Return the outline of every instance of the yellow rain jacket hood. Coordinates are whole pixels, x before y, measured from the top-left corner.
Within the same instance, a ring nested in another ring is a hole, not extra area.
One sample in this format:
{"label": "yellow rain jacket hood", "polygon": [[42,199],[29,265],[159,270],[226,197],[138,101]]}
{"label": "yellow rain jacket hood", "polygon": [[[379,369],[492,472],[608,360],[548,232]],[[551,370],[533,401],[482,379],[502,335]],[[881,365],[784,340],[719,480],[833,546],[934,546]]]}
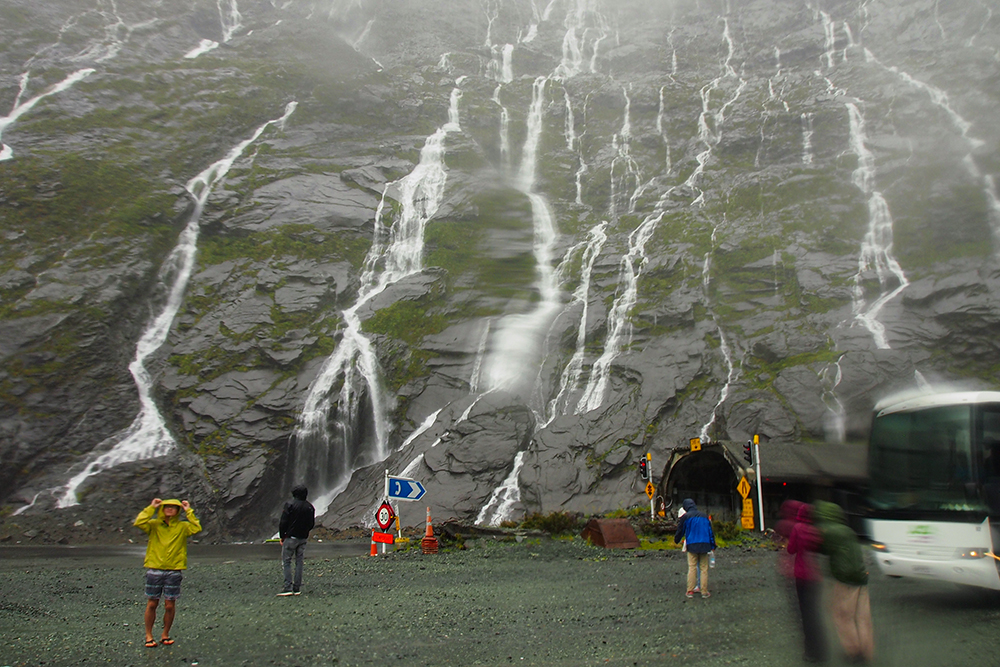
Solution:
{"label": "yellow rain jacket hood", "polygon": [[[144,566],[148,569],[174,570],[185,570],[187,561],[187,537],[201,531],[201,525],[192,508],[186,511],[186,521],[182,520],[180,512],[168,521],[162,512],[151,504],[138,514],[134,524],[149,535]],[[162,501],[160,507],[174,505],[184,509],[180,501],[173,499]]]}

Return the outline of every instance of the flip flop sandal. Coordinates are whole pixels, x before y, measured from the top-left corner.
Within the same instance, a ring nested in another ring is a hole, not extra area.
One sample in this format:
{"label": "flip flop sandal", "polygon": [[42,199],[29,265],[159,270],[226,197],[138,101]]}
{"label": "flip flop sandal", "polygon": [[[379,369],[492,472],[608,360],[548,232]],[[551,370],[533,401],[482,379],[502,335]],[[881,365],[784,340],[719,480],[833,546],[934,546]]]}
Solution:
{"label": "flip flop sandal", "polygon": [[149,640],[145,642],[145,646],[146,648],[150,648],[157,647],[158,645],[156,641],[154,640]]}
{"label": "flip flop sandal", "polygon": [[162,638],[160,643],[164,645],[171,645],[175,642],[174,641],[173,639],[169,637],[164,637],[166,638]]}

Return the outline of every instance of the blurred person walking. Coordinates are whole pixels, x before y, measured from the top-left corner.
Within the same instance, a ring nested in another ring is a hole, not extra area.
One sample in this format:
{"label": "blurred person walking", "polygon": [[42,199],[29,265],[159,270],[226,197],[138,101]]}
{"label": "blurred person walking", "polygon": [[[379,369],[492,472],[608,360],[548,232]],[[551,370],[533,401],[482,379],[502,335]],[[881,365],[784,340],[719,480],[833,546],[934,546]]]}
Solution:
{"label": "blurred person walking", "polygon": [[[183,572],[186,568],[187,558],[187,537],[201,531],[201,525],[188,501],[154,498],[149,506],[141,510],[133,524],[148,534],[148,539],[144,565],[147,569],[145,577],[145,592],[147,603],[144,616],[145,630],[145,647],[152,648],[158,645],[152,634],[160,598],[164,598],[163,630],[160,643],[170,645],[174,643],[170,633],[176,612],[176,601],[179,597]],[[178,518],[180,509],[184,509],[186,521]]]}
{"label": "blurred person walking", "polygon": [[[293,500],[285,502],[279,523],[279,536],[282,547],[282,560],[284,580],[284,588],[277,596],[300,595],[304,563],[304,555],[309,533],[315,525],[315,513],[314,506],[306,500],[308,493],[307,487],[300,485],[292,489]],[[294,557],[295,562],[294,577],[292,570],[292,561]]]}
{"label": "blurred person walking", "polygon": [[826,662],[827,654],[823,625],[820,613],[821,575],[816,555],[821,539],[818,531],[812,524],[812,507],[806,503],[799,507],[794,525],[791,529],[788,541],[787,553],[794,555],[793,573],[804,639],[804,659],[808,662]]}
{"label": "blurred person walking", "polygon": [[709,567],[709,553],[717,548],[713,529],[710,521],[706,515],[697,509],[695,502],[691,499],[685,499],[682,503],[684,514],[680,518],[674,540],[678,544],[686,540],[688,568],[686,591],[686,598],[693,598],[697,581],[697,574],[700,569],[700,591],[702,599],[710,597],[708,573]]}
{"label": "blurred person walking", "polygon": [[816,525],[822,540],[820,552],[829,557],[830,572],[834,580],[831,595],[831,612],[838,637],[848,660],[860,663],[870,663],[874,657],[874,641],[868,587],[868,574],[858,537],[848,525],[842,508],[833,503],[820,501],[815,504]]}

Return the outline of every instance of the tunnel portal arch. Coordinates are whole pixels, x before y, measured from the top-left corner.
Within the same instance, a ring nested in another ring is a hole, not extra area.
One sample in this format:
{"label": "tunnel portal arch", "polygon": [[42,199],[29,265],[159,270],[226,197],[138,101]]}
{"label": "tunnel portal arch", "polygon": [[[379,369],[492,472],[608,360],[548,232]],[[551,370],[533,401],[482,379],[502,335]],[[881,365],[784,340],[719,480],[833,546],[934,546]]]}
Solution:
{"label": "tunnel portal arch", "polygon": [[739,480],[746,472],[732,458],[728,451],[720,445],[706,445],[699,451],[674,450],[665,469],[660,492],[673,514],[679,509],[683,499],[690,498],[695,501],[699,509],[717,519],[732,521],[738,520],[742,511],[742,502],[736,490]]}

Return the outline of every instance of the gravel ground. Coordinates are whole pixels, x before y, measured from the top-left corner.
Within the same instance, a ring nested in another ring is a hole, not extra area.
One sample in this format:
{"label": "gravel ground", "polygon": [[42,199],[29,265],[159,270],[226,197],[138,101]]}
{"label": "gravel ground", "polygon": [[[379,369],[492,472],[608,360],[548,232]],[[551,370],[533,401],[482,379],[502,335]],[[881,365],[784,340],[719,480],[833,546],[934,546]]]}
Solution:
{"label": "gravel ground", "polygon": [[[192,555],[173,631],[175,645],[143,648],[141,552],[66,560],[20,557],[8,548],[0,561],[0,666],[13,665],[442,665],[799,665],[800,644],[787,589],[775,573],[776,553],[764,547],[721,548],[711,577],[712,599],[684,599],[685,559],[679,551],[617,551],[588,546],[580,540],[525,539],[521,543],[484,538],[467,544],[468,549],[424,556],[415,550],[378,557],[342,555],[367,550],[367,543],[335,552],[310,544],[302,596],[278,598],[281,580],[276,544],[272,556],[259,546],[214,557]],[[873,575],[872,594],[880,665],[996,664],[1000,595]],[[831,665],[845,664],[835,655]]]}

